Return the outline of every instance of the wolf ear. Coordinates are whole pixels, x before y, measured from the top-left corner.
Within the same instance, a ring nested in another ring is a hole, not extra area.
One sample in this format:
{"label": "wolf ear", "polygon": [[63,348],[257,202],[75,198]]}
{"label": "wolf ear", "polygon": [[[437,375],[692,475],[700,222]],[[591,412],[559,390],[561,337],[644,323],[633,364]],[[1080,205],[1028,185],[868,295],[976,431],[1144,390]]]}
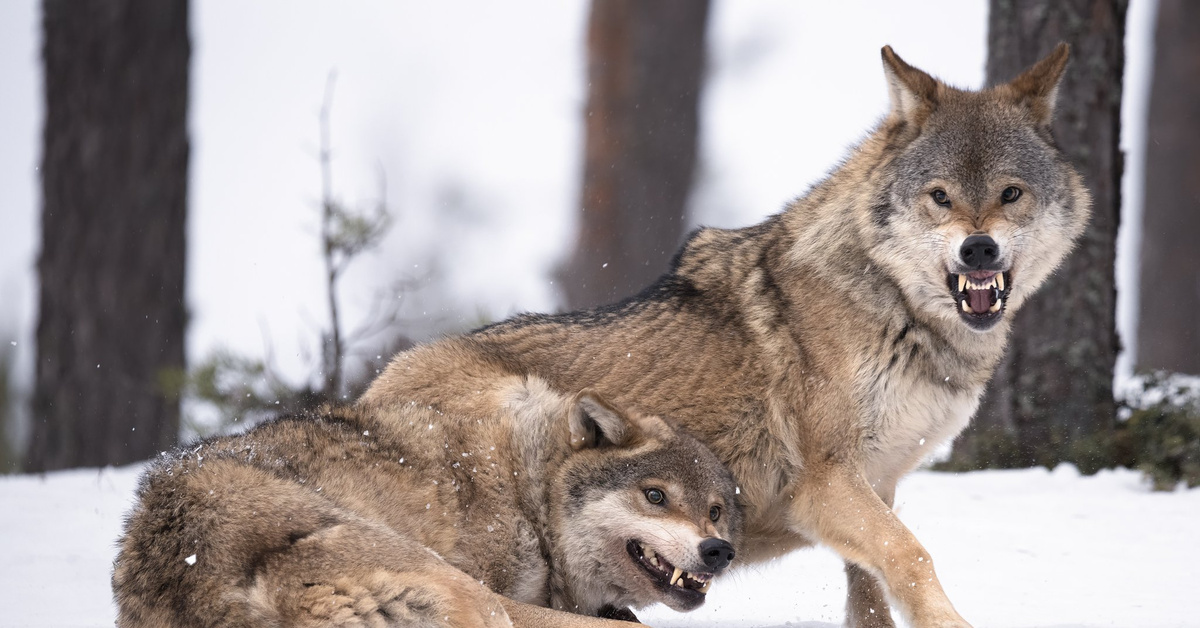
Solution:
{"label": "wolf ear", "polygon": [[569,412],[569,424],[572,449],[578,450],[609,445],[621,446],[630,442],[637,436],[637,428],[624,413],[610,404],[593,391],[585,390],[577,395]]}
{"label": "wolf ear", "polygon": [[569,411],[569,424],[571,445],[574,450],[607,446],[628,447],[649,440],[669,441],[674,437],[675,428],[661,417],[632,412],[624,412],[608,402],[593,390],[586,389],[577,395]]}
{"label": "wolf ear", "polygon": [[937,105],[937,81],[928,74],[908,64],[896,54],[890,46],[884,46],[881,51],[885,73],[888,84],[892,115],[904,121],[920,123],[923,119]]}
{"label": "wolf ear", "polygon": [[1018,101],[1029,107],[1037,123],[1043,126],[1048,126],[1052,120],[1059,85],[1069,58],[1070,48],[1067,43],[1059,43],[1052,52],[1008,84]]}

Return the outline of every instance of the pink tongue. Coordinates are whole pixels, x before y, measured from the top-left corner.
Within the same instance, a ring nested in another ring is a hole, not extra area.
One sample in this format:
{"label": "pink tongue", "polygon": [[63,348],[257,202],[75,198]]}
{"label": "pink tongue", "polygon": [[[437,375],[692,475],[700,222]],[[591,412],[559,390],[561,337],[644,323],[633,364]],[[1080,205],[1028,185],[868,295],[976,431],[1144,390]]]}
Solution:
{"label": "pink tongue", "polygon": [[981,290],[968,289],[967,292],[969,305],[973,313],[978,314],[986,313],[994,303],[992,296],[994,291],[990,288]]}

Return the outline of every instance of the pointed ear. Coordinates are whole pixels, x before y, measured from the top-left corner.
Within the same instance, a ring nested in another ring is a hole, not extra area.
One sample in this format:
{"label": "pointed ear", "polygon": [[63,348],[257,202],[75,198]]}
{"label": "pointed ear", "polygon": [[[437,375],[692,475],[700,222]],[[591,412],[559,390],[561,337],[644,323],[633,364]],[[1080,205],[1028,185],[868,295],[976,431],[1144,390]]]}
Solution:
{"label": "pointed ear", "polygon": [[1066,43],[1059,43],[1051,53],[1009,83],[1007,85],[1018,101],[1029,107],[1038,125],[1048,126],[1052,120],[1054,111],[1058,87],[1069,58],[1070,48]]}
{"label": "pointed ear", "polygon": [[571,445],[574,450],[612,445],[621,446],[627,444],[638,436],[638,428],[624,413],[606,401],[593,391],[584,390],[577,395],[569,411],[569,426],[571,438]]}
{"label": "pointed ear", "polygon": [[920,123],[937,105],[937,81],[928,74],[908,64],[895,53],[890,46],[884,46],[881,51],[885,73],[887,79],[891,104],[891,115],[908,122]]}

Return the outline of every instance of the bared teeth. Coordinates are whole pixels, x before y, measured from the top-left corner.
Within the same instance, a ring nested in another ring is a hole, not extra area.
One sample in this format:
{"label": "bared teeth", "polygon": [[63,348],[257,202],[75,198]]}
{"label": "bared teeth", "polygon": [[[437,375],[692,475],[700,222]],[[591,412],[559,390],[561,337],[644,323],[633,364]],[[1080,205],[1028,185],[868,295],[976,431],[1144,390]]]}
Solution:
{"label": "bared teeth", "polygon": [[679,586],[682,586],[681,578],[684,571],[678,567],[675,567],[673,574],[671,577],[670,582],[671,585],[676,585],[677,581],[679,584]]}
{"label": "bared teeth", "polygon": [[978,280],[967,274],[957,274],[958,282],[958,293],[961,297],[959,304],[964,313],[981,315],[985,312],[975,312],[970,305],[972,299],[968,292],[973,294],[977,291],[990,291],[989,299],[990,303],[987,309],[987,313],[995,313],[1001,311],[1006,293],[1006,282],[1003,272],[997,272],[982,280]]}
{"label": "bared teeth", "polygon": [[984,290],[992,288],[996,288],[1002,291],[1004,287],[1002,274],[998,273],[985,280],[976,280],[966,275],[958,274],[958,292],[964,292],[968,289],[975,290]]}
{"label": "bared teeth", "polygon": [[[709,589],[713,575],[708,573],[694,574],[678,567],[670,566],[673,571],[669,576],[669,585],[685,589],[690,588],[704,594]],[[639,543],[644,557],[647,561],[662,571],[666,576],[669,563],[660,560],[656,553],[650,548],[643,544]]]}

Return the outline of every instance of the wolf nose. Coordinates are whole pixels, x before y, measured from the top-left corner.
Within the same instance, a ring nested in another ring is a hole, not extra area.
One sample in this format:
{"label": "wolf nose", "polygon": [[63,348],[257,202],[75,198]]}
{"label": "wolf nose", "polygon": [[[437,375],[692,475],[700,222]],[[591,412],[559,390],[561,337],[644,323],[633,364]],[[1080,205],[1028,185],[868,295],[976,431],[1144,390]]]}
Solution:
{"label": "wolf nose", "polygon": [[733,560],[735,552],[733,548],[727,541],[717,538],[708,538],[701,542],[699,546],[699,550],[703,560],[706,565],[716,571],[722,570]]}
{"label": "wolf nose", "polygon": [[994,265],[999,257],[999,245],[988,235],[973,235],[965,239],[960,249],[960,256],[964,264],[974,270],[982,270]]}

